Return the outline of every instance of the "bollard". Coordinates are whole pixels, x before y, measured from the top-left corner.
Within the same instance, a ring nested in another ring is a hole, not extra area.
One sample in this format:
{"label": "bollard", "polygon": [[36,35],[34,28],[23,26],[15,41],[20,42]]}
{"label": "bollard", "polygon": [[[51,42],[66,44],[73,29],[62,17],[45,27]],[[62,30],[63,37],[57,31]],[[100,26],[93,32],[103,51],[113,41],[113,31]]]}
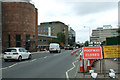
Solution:
{"label": "bollard", "polygon": [[91,67],[89,59],[87,61],[87,71],[91,70]]}

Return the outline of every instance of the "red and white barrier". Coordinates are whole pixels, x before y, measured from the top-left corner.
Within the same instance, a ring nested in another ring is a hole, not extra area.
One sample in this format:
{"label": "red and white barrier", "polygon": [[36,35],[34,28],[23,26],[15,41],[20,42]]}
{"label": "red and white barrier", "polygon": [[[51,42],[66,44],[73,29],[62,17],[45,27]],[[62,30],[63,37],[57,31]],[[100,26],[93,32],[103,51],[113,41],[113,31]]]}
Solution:
{"label": "red and white barrier", "polygon": [[83,66],[82,57],[80,55],[80,72],[84,72]]}
{"label": "red and white barrier", "polygon": [[91,70],[90,60],[88,58],[87,63],[87,71]]}

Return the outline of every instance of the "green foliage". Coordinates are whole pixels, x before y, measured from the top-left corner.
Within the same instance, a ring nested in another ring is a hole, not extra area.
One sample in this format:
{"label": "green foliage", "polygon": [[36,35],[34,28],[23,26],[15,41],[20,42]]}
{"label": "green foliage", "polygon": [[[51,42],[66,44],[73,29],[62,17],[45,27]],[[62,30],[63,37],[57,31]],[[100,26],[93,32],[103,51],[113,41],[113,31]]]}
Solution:
{"label": "green foliage", "polygon": [[58,44],[63,43],[65,44],[65,37],[64,33],[60,32],[57,34],[57,38],[55,39],[50,40],[49,43],[49,44],[52,43],[60,43]]}
{"label": "green foliage", "polygon": [[103,40],[102,45],[106,45],[106,41],[104,41]]}
{"label": "green foliage", "polygon": [[89,42],[87,41],[85,41],[85,46],[86,48],[89,44]]}
{"label": "green foliage", "polygon": [[57,39],[53,39],[48,41],[50,45],[51,42],[52,43],[56,43],[60,44],[58,39],[56,38]]}
{"label": "green foliage", "polygon": [[59,41],[59,43],[64,43],[65,45],[65,34],[61,32],[60,32],[58,33],[57,34],[57,38]]}
{"label": "green foliage", "polygon": [[68,39],[68,44],[71,46],[73,46],[74,42],[69,38]]}
{"label": "green foliage", "polygon": [[119,36],[120,36],[120,26],[117,31]]}

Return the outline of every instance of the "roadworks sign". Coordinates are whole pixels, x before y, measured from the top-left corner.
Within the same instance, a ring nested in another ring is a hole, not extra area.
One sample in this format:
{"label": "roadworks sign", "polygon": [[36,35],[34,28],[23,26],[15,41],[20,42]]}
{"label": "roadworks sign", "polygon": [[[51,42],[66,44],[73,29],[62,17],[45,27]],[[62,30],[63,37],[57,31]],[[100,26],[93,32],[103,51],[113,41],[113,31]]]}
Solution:
{"label": "roadworks sign", "polygon": [[103,57],[101,47],[83,47],[83,59],[102,59]]}
{"label": "roadworks sign", "polygon": [[120,45],[110,45],[108,46],[103,46],[104,58],[120,58]]}

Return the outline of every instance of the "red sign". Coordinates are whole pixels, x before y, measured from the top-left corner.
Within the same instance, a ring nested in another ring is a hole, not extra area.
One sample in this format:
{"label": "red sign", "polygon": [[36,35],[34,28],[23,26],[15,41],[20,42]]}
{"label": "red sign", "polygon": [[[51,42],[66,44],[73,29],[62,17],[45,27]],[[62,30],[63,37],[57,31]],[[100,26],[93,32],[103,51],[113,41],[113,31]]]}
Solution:
{"label": "red sign", "polygon": [[102,56],[102,52],[101,47],[83,47],[83,59],[102,59],[103,57]]}

